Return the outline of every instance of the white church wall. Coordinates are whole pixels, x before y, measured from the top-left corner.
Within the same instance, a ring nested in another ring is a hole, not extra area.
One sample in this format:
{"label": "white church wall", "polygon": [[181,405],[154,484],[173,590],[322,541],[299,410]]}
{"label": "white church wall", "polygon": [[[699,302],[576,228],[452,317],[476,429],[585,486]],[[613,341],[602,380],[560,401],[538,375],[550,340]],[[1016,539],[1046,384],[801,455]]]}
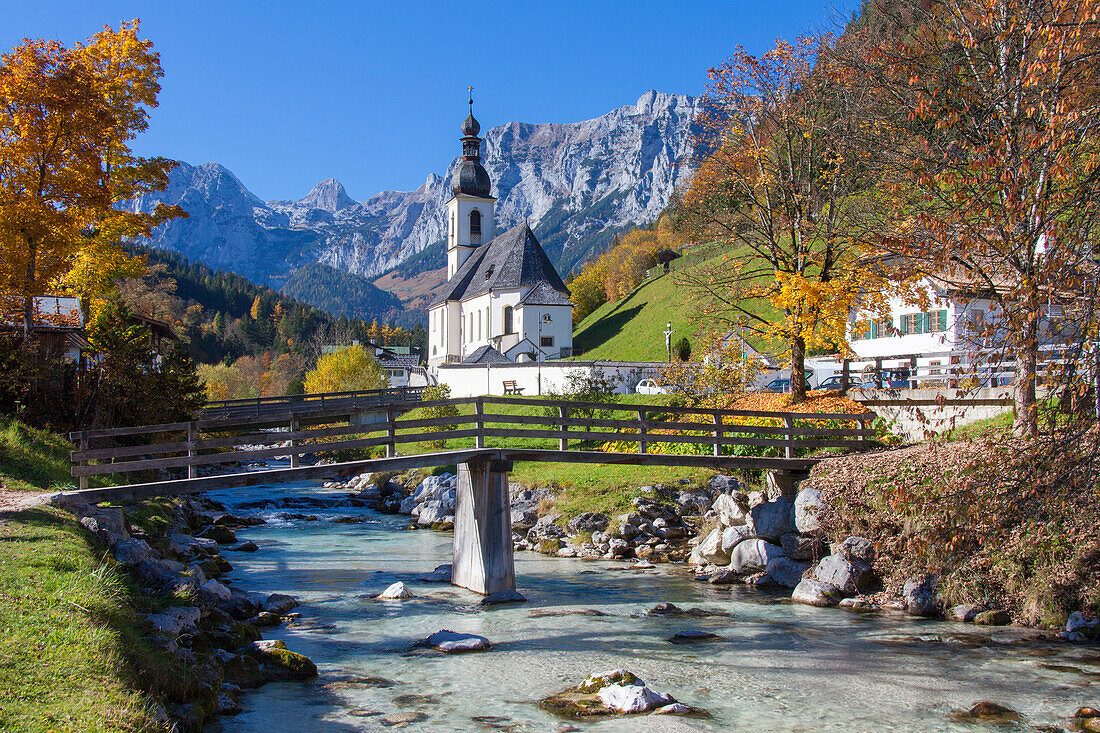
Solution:
{"label": "white church wall", "polygon": [[541,336],[553,338],[553,345],[541,348],[545,356],[558,356],[563,348],[568,350],[572,349],[572,310],[570,306],[543,306],[531,304],[517,308],[516,313],[521,314],[521,326],[517,328],[523,337],[535,344],[540,344],[540,321],[547,313],[550,317],[550,322],[541,324]]}
{"label": "white church wall", "polygon": [[438,382],[450,386],[452,398],[504,394],[503,382],[514,380],[524,396],[534,396],[565,392],[570,375],[600,375],[615,382],[615,394],[632,394],[640,379],[657,377],[665,365],[661,363],[639,362],[597,362],[545,361],[510,364],[475,365],[449,365],[441,367],[437,372]]}

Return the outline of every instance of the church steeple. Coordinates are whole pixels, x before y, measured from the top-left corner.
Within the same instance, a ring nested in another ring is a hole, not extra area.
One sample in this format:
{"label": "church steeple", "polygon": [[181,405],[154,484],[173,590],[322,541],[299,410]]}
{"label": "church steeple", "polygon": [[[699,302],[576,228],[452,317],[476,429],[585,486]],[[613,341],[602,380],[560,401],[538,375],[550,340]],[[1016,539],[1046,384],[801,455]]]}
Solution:
{"label": "church steeple", "polygon": [[457,195],[462,194],[484,198],[489,197],[491,193],[491,181],[489,175],[481,163],[480,148],[481,138],[477,137],[481,127],[472,112],[472,87],[468,87],[471,95],[468,101],[471,110],[462,125],[463,161],[455,176],[452,186],[453,193]]}

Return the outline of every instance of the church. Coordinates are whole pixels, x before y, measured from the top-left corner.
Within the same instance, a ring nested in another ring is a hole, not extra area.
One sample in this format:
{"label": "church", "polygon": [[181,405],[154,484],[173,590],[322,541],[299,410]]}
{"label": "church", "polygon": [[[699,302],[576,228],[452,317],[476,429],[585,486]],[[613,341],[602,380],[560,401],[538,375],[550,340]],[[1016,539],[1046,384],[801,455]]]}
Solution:
{"label": "church", "polygon": [[472,113],[473,98],[469,99],[470,113],[462,125],[463,159],[451,183],[453,195],[447,202],[447,283],[429,309],[428,367],[433,370],[444,363],[505,363],[520,361],[546,361],[572,355],[572,307],[568,290],[526,221],[496,236],[490,176],[480,161],[480,126]]}

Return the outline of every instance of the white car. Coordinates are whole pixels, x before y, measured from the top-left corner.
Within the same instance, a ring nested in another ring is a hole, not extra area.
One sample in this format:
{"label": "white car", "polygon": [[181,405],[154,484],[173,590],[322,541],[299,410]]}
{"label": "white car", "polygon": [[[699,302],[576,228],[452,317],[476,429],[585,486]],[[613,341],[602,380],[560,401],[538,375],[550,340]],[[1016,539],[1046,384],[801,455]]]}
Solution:
{"label": "white car", "polygon": [[671,388],[664,386],[658,384],[656,380],[652,379],[642,379],[637,385],[635,389],[635,394],[644,394],[648,395],[661,394],[671,394]]}

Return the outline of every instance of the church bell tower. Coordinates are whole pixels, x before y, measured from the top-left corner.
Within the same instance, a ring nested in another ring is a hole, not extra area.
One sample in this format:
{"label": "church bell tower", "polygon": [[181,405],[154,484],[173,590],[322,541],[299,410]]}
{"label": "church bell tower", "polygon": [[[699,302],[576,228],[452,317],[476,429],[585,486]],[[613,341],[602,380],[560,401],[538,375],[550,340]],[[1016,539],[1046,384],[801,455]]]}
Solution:
{"label": "church bell tower", "polygon": [[447,203],[447,277],[449,281],[473,251],[482,244],[491,240],[494,235],[494,206],[495,198],[491,196],[491,181],[489,175],[481,163],[479,134],[480,126],[472,113],[472,87],[470,87],[470,112],[462,125],[463,160],[452,181],[453,196]]}

